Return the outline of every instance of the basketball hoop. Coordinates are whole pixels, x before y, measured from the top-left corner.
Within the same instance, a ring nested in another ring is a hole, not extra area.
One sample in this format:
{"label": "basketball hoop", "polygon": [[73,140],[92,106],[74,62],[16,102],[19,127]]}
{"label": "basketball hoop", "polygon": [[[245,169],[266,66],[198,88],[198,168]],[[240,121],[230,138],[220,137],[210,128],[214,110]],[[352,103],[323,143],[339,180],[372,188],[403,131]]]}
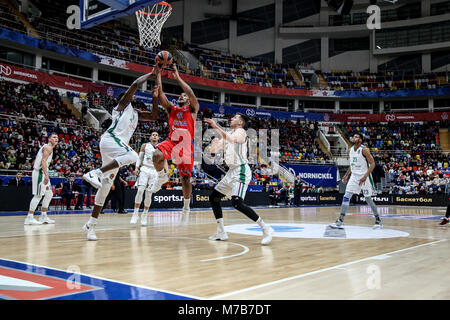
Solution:
{"label": "basketball hoop", "polygon": [[172,12],[172,6],[168,3],[163,1],[155,4],[153,6],[147,7],[141,10],[136,11],[137,22],[139,30],[140,40],[140,45],[145,48],[150,49],[161,44],[160,37],[161,30],[163,25],[171,14]]}

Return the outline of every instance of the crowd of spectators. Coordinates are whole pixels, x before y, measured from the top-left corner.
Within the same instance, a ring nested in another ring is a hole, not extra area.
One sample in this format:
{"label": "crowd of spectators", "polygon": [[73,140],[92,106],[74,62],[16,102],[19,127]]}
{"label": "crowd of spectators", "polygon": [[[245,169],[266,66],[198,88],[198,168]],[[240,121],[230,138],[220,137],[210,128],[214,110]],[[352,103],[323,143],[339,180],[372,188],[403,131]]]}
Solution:
{"label": "crowd of spectators", "polygon": [[0,80],[0,142],[0,169],[19,170],[32,170],[32,163],[39,149],[47,140],[47,136],[53,132],[57,133],[60,141],[53,154],[53,170],[62,175],[68,172],[80,174],[83,168],[90,167],[96,167],[99,163],[99,133],[87,126],[84,121],[75,119],[71,112],[62,101],[58,91],[38,83],[18,84],[2,80]]}
{"label": "crowd of spectators", "polygon": [[442,123],[432,121],[412,123],[399,122],[377,123],[348,123],[341,127],[349,138],[353,132],[361,132],[365,138],[364,145],[370,148],[376,163],[382,167],[388,182],[385,192],[396,194],[433,194],[446,192],[446,185],[450,183],[450,172],[449,168],[450,156],[441,150],[439,129]]}
{"label": "crowd of spectators", "polygon": [[365,123],[348,123],[342,126],[346,134],[350,135],[355,132],[359,132],[363,134],[365,142],[372,151],[386,150],[428,151],[440,150],[439,123],[433,122],[414,123],[398,122],[377,123],[377,122]]}

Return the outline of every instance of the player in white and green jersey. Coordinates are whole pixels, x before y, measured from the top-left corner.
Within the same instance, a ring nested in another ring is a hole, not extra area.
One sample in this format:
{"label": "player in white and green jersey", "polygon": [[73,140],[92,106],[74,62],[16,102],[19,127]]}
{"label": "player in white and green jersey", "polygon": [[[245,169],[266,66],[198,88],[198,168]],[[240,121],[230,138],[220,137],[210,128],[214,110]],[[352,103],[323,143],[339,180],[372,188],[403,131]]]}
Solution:
{"label": "player in white and green jersey", "polygon": [[[57,133],[51,133],[48,138],[48,143],[42,146],[38,152],[33,166],[32,179],[32,191],[33,197],[30,203],[29,211],[24,223],[26,225],[52,224],[56,222],[48,217],[47,213],[49,205],[53,197],[53,193],[48,171],[48,169],[52,160],[54,147],[58,144],[59,139]],[[34,217],[34,213],[42,198],[43,198],[41,215],[38,221]]]}
{"label": "player in white and green jersey", "polygon": [[139,210],[145,191],[144,210],[141,217],[141,225],[145,226],[147,223],[148,212],[151,205],[152,195],[149,188],[157,181],[158,175],[153,163],[153,155],[155,148],[159,141],[159,136],[158,132],[152,132],[150,139],[150,143],[144,143],[141,147],[138,160],[136,163],[136,170],[135,172],[138,177],[136,181],[137,191],[135,199],[135,203],[134,212],[130,221],[131,224],[136,224],[139,216]]}
{"label": "player in white and green jersey", "polygon": [[102,158],[102,167],[91,171],[84,175],[83,179],[98,189],[95,199],[95,204],[89,221],[83,226],[83,230],[87,232],[87,240],[97,240],[95,229],[98,217],[103,207],[105,201],[120,167],[135,163],[138,159],[138,155],[128,144],[137,126],[139,120],[147,121],[154,120],[158,117],[159,112],[155,95],[158,96],[158,87],[154,85],[153,92],[153,112],[134,109],[132,102],[134,95],[140,86],[159,72],[159,68],[153,68],[152,72],[144,75],[135,80],[125,93],[119,95],[119,102],[112,112],[112,124],[103,134],[100,141],[100,151]]}
{"label": "player in white and green jersey", "polygon": [[233,207],[244,214],[258,224],[261,228],[263,235],[262,244],[270,244],[274,230],[262,220],[254,210],[244,203],[244,200],[248,186],[251,180],[252,173],[247,161],[247,135],[244,129],[249,120],[245,115],[238,113],[230,120],[231,132],[227,132],[220,127],[211,119],[205,119],[206,122],[222,136],[222,140],[214,139],[212,143],[212,152],[216,152],[222,148],[225,150],[225,161],[229,168],[228,172],[216,186],[211,194],[209,198],[218,225],[216,233],[209,238],[209,240],[225,240],[229,238],[224,227],[223,216],[220,203],[222,198],[226,197],[231,199]]}
{"label": "player in white and green jersey", "polygon": [[350,200],[354,194],[358,195],[362,192],[366,202],[368,203],[376,220],[375,221],[374,229],[378,229],[382,228],[381,220],[377,211],[377,207],[372,198],[376,193],[375,185],[371,173],[375,167],[375,162],[368,148],[362,145],[364,138],[361,133],[355,133],[353,137],[353,145],[349,151],[349,157],[350,165],[342,180],[343,183],[346,184],[349,176],[351,174],[350,178],[348,182],[341,207],[340,216],[336,222],[330,225],[330,228],[343,229],[344,220],[346,212],[350,204]]}

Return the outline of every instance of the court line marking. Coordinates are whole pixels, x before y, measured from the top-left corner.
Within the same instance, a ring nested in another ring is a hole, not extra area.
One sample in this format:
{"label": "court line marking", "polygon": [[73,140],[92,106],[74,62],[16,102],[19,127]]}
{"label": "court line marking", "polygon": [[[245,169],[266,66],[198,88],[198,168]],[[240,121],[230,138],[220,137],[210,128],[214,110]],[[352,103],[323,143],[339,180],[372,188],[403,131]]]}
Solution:
{"label": "court line marking", "polygon": [[[182,296],[199,300],[201,300],[205,298],[195,296],[188,294],[180,293],[168,290],[155,288],[146,286],[133,284],[116,280],[106,278],[98,276],[83,273],[79,272],[81,273],[77,273],[77,274],[88,277],[98,279],[130,286],[133,287],[137,287],[155,291],[163,292],[175,295]],[[13,260],[9,259],[1,258],[3,260],[17,263],[22,264],[29,265],[40,268],[44,268],[58,271],[71,274],[66,270],[64,270],[56,268],[45,266],[30,263],[21,261]]]}
{"label": "court line marking", "polygon": [[[201,238],[181,237],[155,237],[149,236],[151,237],[144,237],[138,236],[136,237],[122,236],[120,237],[97,238],[100,240],[106,240],[129,239],[144,239],[148,238],[161,239],[167,240],[168,239],[177,239],[198,240],[211,242],[215,242],[210,240]],[[244,250],[239,253],[231,255],[212,258],[200,260],[200,262],[206,262],[210,261],[221,260],[230,258],[243,255],[251,250],[246,246],[238,243],[226,241],[220,241],[226,244],[231,244],[242,247]],[[60,243],[81,242],[79,241],[87,242],[86,238],[82,239],[79,238],[75,239],[65,240],[61,240],[55,241]]]}
{"label": "court line marking", "polygon": [[[202,262],[206,262],[210,261],[221,260],[238,256],[246,254],[248,251],[249,253],[249,248],[246,246],[233,242],[227,242],[229,241],[225,242],[224,243],[237,245],[245,249],[241,252],[240,253],[228,256],[225,256],[214,258],[199,260]],[[208,241],[210,241],[209,239]]]}
{"label": "court line marking", "polygon": [[366,258],[361,259],[338,265],[298,275],[282,279],[269,282],[259,285],[254,286],[239,290],[230,292],[225,294],[214,296],[207,299],[210,300],[216,300],[246,292],[282,283],[289,281],[307,277],[313,275],[328,271],[342,268],[351,265],[371,260],[376,259],[381,256],[385,256],[407,251],[426,246],[433,245],[438,243],[447,241],[447,239],[441,239],[441,240],[419,245],[386,253]]}

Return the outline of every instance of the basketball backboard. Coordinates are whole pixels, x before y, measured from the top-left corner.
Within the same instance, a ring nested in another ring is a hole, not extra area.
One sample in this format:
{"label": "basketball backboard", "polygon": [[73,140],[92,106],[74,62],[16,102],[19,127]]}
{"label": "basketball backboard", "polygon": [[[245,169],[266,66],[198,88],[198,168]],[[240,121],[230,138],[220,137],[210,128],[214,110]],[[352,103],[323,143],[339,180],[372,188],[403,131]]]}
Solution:
{"label": "basketball backboard", "polygon": [[162,0],[80,0],[81,28],[86,29],[120,17],[134,14],[136,11],[161,1]]}

